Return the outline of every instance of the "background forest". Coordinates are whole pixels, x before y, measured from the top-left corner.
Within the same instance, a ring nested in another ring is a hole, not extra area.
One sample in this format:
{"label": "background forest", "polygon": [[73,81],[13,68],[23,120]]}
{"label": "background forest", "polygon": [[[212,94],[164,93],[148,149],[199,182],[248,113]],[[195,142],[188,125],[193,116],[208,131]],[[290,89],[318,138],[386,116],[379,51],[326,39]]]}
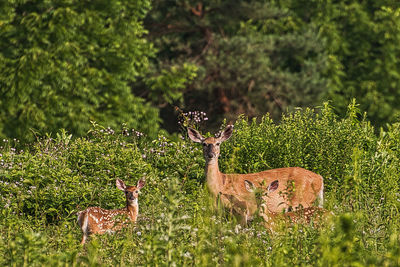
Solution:
{"label": "background forest", "polygon": [[156,137],[160,126],[170,132],[178,131],[175,106],[187,111],[202,111],[209,115],[208,129],[217,129],[224,117],[233,122],[240,113],[250,117],[265,115],[267,111],[274,119],[279,119],[282,113],[297,107],[320,106],[324,100],[332,100],[337,114],[344,115],[351,99],[356,98],[361,110],[367,112],[371,122],[378,128],[396,120],[400,108],[400,2],[387,0],[377,1],[290,0],[272,1],[80,1],[76,0],[52,1],[15,1],[7,0],[0,3],[0,137],[16,138],[23,141],[32,141],[39,136],[65,128],[75,136],[81,136],[89,130],[91,120],[115,128],[125,123],[152,138]]}
{"label": "background forest", "polygon": [[[112,265],[167,266],[400,266],[400,168],[400,2],[392,0],[280,0],[252,1],[44,0],[2,0],[0,4],[0,207],[0,266],[108,266]],[[234,124],[233,137],[221,146],[220,169],[224,172],[247,173],[282,167],[299,166],[323,175],[325,185],[325,208],[336,214],[325,224],[318,228],[306,224],[284,225],[274,235],[261,226],[259,217],[248,226],[242,226],[226,211],[213,208],[204,181],[204,161],[200,147],[188,140],[184,127],[193,126],[209,137],[228,123]],[[137,224],[116,234],[93,237],[85,247],[78,245],[82,234],[76,223],[76,212],[92,205],[110,209],[124,207],[123,195],[115,186],[115,179],[120,178],[132,186],[144,175],[148,181],[139,199],[140,216]]]}

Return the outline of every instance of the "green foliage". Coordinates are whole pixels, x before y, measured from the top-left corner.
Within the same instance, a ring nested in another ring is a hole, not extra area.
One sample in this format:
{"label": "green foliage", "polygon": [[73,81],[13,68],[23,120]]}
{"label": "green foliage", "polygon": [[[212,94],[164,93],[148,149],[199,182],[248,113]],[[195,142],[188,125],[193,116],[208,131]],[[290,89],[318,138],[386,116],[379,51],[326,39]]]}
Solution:
{"label": "green foliage", "polygon": [[149,75],[145,82],[147,91],[148,89],[147,98],[149,99],[154,103],[163,106],[167,103],[169,104],[176,103],[182,103],[183,97],[182,89],[185,88],[186,84],[191,81],[196,77],[197,67],[194,65],[184,63],[183,66],[178,66],[176,65],[170,66],[169,70],[165,69],[159,70],[152,70]]}
{"label": "green foliage", "polygon": [[35,134],[54,133],[63,128],[67,129],[74,135],[83,135],[90,127],[90,121],[97,121],[115,128],[123,123],[140,130],[153,137],[158,133],[158,110],[132,94],[129,83],[145,73],[148,67],[148,57],[153,55],[154,50],[143,36],[146,32],[141,21],[150,7],[150,1],[71,1],[7,1],[2,1],[0,21],[0,137],[9,137],[32,141]]}
{"label": "green foliage", "polygon": [[127,142],[122,135],[114,137],[115,133],[112,129],[98,127],[91,130],[91,139],[83,138],[77,139],[70,143],[60,140],[44,139],[36,143],[32,151],[17,151],[9,145],[5,147],[6,152],[1,158],[1,171],[0,169],[2,203],[15,214],[21,214],[28,219],[41,223],[54,223],[63,218],[75,217],[75,213],[91,204],[101,205],[106,208],[116,207],[113,203],[118,203],[118,207],[124,205],[124,201],[120,201],[122,193],[115,189],[115,178],[121,178],[129,184],[135,184],[139,177],[151,175],[151,167],[144,162],[135,142]]}
{"label": "green foliage", "polygon": [[[360,101],[362,109],[367,111],[372,120],[378,125],[381,125],[388,121],[392,121],[399,116],[398,101],[399,96],[398,91],[400,76],[397,70],[400,63],[398,59],[400,52],[398,45],[400,34],[399,28],[400,22],[400,6],[397,4],[387,6],[383,2],[381,6],[377,5],[372,9],[365,5],[355,4],[344,6],[341,5],[337,7],[338,12],[331,20],[335,21],[337,31],[340,37],[341,49],[336,50],[337,57],[341,60],[343,67],[343,76],[342,80],[343,86],[337,92],[333,92],[332,98],[336,101],[346,101],[352,97],[356,97]],[[342,23],[336,23],[339,19]]]}
{"label": "green foliage", "polygon": [[[153,8],[145,19],[145,25],[149,31],[149,38],[158,50],[155,69],[190,64],[197,66],[197,76],[183,88],[183,103],[173,101],[187,110],[201,110],[212,116],[211,121],[213,128],[224,118],[232,121],[240,114],[244,113],[248,116],[258,116],[268,112],[276,119],[280,117],[281,112],[296,106],[306,106],[315,102],[327,89],[327,81],[322,75],[327,69],[327,56],[322,43],[318,41],[318,29],[314,27],[307,27],[295,20],[291,12],[278,8],[274,4],[261,1],[240,2],[224,1],[203,1],[199,3],[185,0],[172,2],[168,1],[153,1]],[[171,111],[171,107],[167,106],[163,111]],[[169,122],[173,118],[165,118]]]}
{"label": "green foliage", "polygon": [[356,121],[357,111],[355,105],[350,105],[347,119],[338,120],[329,103],[325,103],[318,114],[312,109],[299,110],[282,116],[281,123],[277,125],[267,115],[261,118],[259,123],[255,118],[249,123],[247,119],[242,117],[235,123],[235,133],[232,139],[232,146],[223,146],[222,155],[231,155],[229,159],[221,161],[221,166],[228,168],[229,172],[250,173],[272,168],[298,166],[317,172],[327,179],[333,179],[326,186],[333,186],[337,183],[342,183],[344,175],[343,171],[351,161],[354,148],[374,149],[376,138],[369,123],[364,120],[360,122]]}
{"label": "green foliage", "polygon": [[[315,0],[306,1],[292,0],[260,1],[208,1],[196,2],[184,0],[180,1],[154,1],[152,9],[144,21],[149,33],[148,37],[158,50],[157,58],[154,62],[152,71],[155,77],[161,68],[171,68],[185,64],[197,65],[197,75],[193,82],[185,85],[179,94],[183,94],[183,101],[170,98],[168,101],[179,105],[187,110],[201,110],[214,115],[211,121],[213,128],[217,128],[217,123],[223,119],[234,120],[240,113],[250,117],[259,116],[268,112],[273,119],[278,119],[281,113],[296,107],[306,107],[322,101],[332,100],[336,103],[335,108],[343,117],[346,113],[348,101],[357,97],[361,109],[367,111],[373,125],[386,127],[386,123],[395,121],[399,116],[399,75],[400,6],[398,1],[337,1]],[[163,105],[163,113],[167,111],[172,114],[171,105]],[[147,91],[150,99],[151,90],[138,84],[142,91]],[[168,113],[163,116],[169,123],[173,120]]]}
{"label": "green foliage", "polygon": [[[310,266],[353,265],[397,266],[399,262],[399,193],[400,123],[394,124],[377,136],[365,117],[360,120],[358,105],[354,102],[348,106],[347,117],[337,117],[328,102],[315,110],[307,109],[284,114],[279,125],[265,115],[259,122],[242,117],[235,123],[233,136],[221,146],[220,164],[222,171],[244,173],[289,166],[305,167],[324,176],[325,188],[325,207],[335,214],[319,228],[309,225],[281,225],[281,230],[272,233],[258,223],[259,219],[247,226],[239,225],[235,218],[221,208],[215,208],[204,183],[204,160],[199,147],[184,136],[174,141],[162,136],[150,143],[127,128],[118,131],[94,125],[86,137],[72,140],[66,131],[58,133],[57,139],[44,138],[35,143],[29,151],[16,151],[14,141],[4,142],[0,151],[0,205],[4,207],[0,213],[0,253],[5,256],[0,259],[0,265],[31,266],[56,265],[108,266],[121,265],[272,266]],[[79,245],[81,234],[76,223],[75,212],[90,206],[99,206],[110,209],[124,206],[123,194],[114,186],[117,177],[133,185],[141,176],[146,176],[147,182],[139,198],[140,211],[138,223],[112,235],[91,236],[88,244],[84,248]]]}
{"label": "green foliage", "polygon": [[346,110],[346,103],[354,97],[358,100],[362,109],[368,112],[370,118],[374,125],[383,126],[388,122],[394,122],[399,116],[399,84],[400,80],[399,63],[400,49],[398,45],[400,36],[400,6],[399,1],[388,0],[382,1],[329,1],[315,0],[311,1],[285,0],[278,0],[279,5],[292,11],[296,20],[306,25],[316,25],[319,29],[319,38],[324,41],[324,51],[329,54],[328,70],[325,74],[330,82],[327,97],[334,100],[343,115]]}

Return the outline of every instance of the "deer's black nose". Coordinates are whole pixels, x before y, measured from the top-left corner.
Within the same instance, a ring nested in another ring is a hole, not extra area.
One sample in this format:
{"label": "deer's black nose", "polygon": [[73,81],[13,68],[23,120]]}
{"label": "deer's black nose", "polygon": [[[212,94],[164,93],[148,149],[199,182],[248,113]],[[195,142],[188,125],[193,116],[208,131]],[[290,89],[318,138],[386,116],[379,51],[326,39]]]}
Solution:
{"label": "deer's black nose", "polygon": [[210,152],[207,154],[209,158],[211,158],[215,157],[215,153],[211,152]]}

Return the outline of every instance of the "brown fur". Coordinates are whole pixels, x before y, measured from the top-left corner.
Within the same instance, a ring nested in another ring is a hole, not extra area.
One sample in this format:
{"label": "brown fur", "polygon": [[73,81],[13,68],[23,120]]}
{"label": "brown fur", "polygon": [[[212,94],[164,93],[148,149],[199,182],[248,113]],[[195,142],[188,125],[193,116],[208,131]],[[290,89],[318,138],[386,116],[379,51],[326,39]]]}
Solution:
{"label": "brown fur", "polygon": [[83,211],[78,212],[78,216],[77,221],[83,233],[81,244],[85,244],[87,237],[91,234],[100,234],[117,231],[126,226],[131,222],[136,222],[139,209],[138,202],[138,197],[140,189],[144,186],[144,180],[139,180],[138,185],[136,186],[126,186],[123,180],[117,179],[116,184],[119,189],[125,192],[127,204],[125,208],[112,210],[108,210],[97,207],[90,207]]}
{"label": "brown fur", "polygon": [[299,209],[295,211],[283,213],[278,213],[264,212],[260,211],[260,215],[264,220],[264,226],[272,232],[275,232],[278,228],[278,227],[282,221],[286,227],[287,223],[292,224],[309,224],[312,222],[314,226],[319,226],[331,216],[333,216],[331,212],[319,207],[307,207],[309,208]]}
{"label": "brown fur", "polygon": [[[205,171],[209,190],[214,198],[216,199],[218,195],[225,195],[221,200],[224,206],[231,208],[238,205],[237,210],[242,210],[245,206],[245,211],[241,213],[245,221],[253,215],[257,209],[257,202],[254,194],[246,190],[244,181],[247,180],[253,183],[256,187],[266,191],[265,186],[275,180],[279,180],[279,188],[266,199],[266,206],[269,211],[278,213],[286,210],[290,207],[295,208],[301,206],[305,208],[311,207],[315,201],[319,198],[321,207],[323,199],[323,179],[320,175],[299,167],[294,167],[274,169],[250,174],[224,174],[219,171],[218,163],[218,159],[220,152],[220,144],[231,136],[233,130],[233,126],[227,126],[219,138],[210,137],[205,139],[199,132],[188,127],[188,133],[191,140],[203,144],[203,152],[206,162]],[[233,198],[226,196],[235,196]]]}

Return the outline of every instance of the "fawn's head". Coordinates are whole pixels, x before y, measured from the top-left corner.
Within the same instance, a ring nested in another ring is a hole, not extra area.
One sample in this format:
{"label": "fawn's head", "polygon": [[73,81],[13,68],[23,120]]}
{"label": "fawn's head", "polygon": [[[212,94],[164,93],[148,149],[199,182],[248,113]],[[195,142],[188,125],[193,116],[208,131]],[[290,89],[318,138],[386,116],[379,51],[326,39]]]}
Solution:
{"label": "fawn's head", "polygon": [[206,138],[201,135],[197,130],[190,128],[188,128],[188,135],[191,140],[197,143],[201,143],[203,146],[203,153],[206,160],[208,162],[218,158],[220,154],[220,144],[230,138],[233,132],[233,127],[232,125],[228,125],[224,130],[219,137],[210,137]]}
{"label": "fawn's head", "polygon": [[[244,182],[246,190],[249,192],[256,193],[258,189],[254,184],[254,183],[248,180],[245,180]],[[279,181],[277,180],[275,180],[269,184],[266,191],[267,195],[269,193],[271,193],[277,190],[279,186]],[[263,191],[262,189],[261,191]]]}
{"label": "fawn's head", "polygon": [[279,187],[279,180],[275,180],[271,182],[271,183],[267,185],[262,182],[257,188],[254,183],[248,180],[244,180],[244,186],[247,191],[254,194],[256,198],[256,202],[258,207],[260,208],[260,212],[264,213],[268,213],[272,210],[277,209],[286,208],[285,204],[285,200],[277,190]]}
{"label": "fawn's head", "polygon": [[258,205],[262,204],[263,201],[264,203],[263,197],[272,197],[268,194],[270,194],[278,189],[279,185],[279,181],[277,180],[275,180],[269,184],[265,191],[265,187],[262,185],[258,189],[254,184],[254,183],[248,180],[245,180],[244,182],[245,188],[248,192],[253,193],[255,194],[257,203]]}
{"label": "fawn's head", "polygon": [[141,188],[143,188],[145,184],[145,182],[144,178],[142,178],[138,181],[137,186],[127,186],[121,179],[117,179],[116,181],[116,185],[118,189],[122,190],[125,194],[128,206],[129,205],[135,205],[138,203],[137,201]]}

